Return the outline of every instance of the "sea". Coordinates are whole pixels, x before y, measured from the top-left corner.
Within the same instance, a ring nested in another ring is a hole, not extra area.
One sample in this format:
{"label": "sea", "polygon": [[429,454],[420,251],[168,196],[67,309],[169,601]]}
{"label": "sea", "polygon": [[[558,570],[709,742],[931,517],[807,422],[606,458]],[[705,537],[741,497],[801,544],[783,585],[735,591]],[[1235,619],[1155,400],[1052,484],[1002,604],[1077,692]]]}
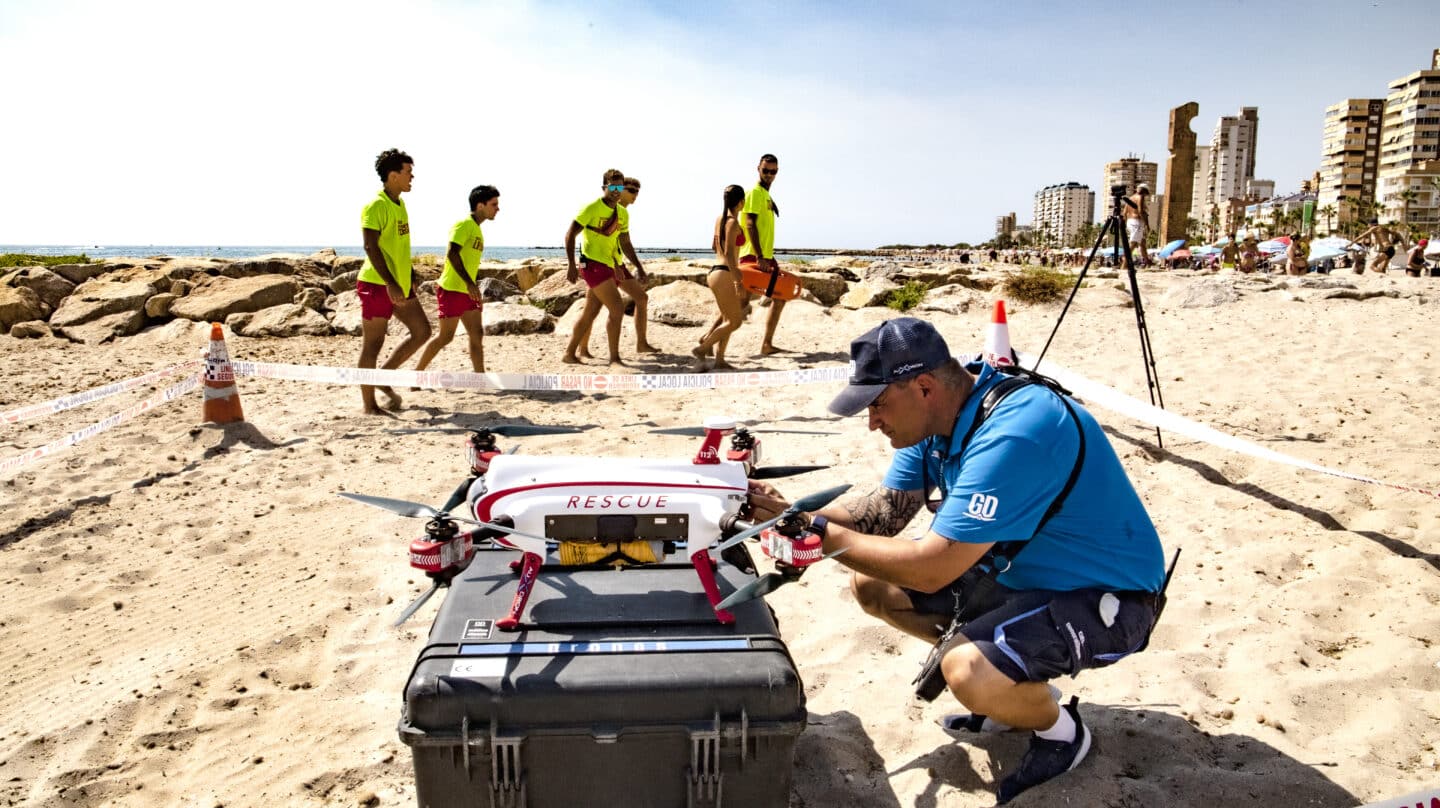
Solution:
{"label": "sea", "polygon": [[[155,256],[241,259],[276,253],[309,255],[327,247],[321,246],[273,245],[251,246],[163,245],[0,245],[0,253],[20,253],[45,256],[68,255],[83,255],[93,260],[109,258],[138,258]],[[485,261],[505,261],[530,257],[563,258],[566,254],[562,247],[549,246],[515,247],[487,245],[484,252]],[[637,254],[644,260],[665,260],[672,257],[682,260],[711,258],[713,254],[709,249],[693,248],[637,248]],[[812,260],[836,254],[840,251],[824,250],[807,251],[777,250],[777,254],[792,260]],[[359,257],[365,255],[359,245],[333,246],[338,255]],[[412,252],[417,255],[430,254],[445,255],[446,246],[412,246]]]}

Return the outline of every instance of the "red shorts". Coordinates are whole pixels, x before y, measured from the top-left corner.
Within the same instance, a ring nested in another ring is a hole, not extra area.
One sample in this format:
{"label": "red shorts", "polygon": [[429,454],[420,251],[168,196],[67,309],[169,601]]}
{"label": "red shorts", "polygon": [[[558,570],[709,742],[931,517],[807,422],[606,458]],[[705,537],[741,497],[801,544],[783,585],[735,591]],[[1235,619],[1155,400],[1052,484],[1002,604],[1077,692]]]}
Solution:
{"label": "red shorts", "polygon": [[475,302],[468,293],[451,291],[438,286],[436,290],[439,318],[456,318],[470,311],[479,311],[483,309],[483,304]]}
{"label": "red shorts", "polygon": [[[362,320],[377,319],[390,319],[393,314],[393,305],[388,295],[386,286],[360,280],[355,287],[361,303]],[[412,285],[411,294],[408,299],[413,299],[414,289]]]}
{"label": "red shorts", "polygon": [[581,268],[582,277],[589,288],[594,288],[610,280],[614,280],[616,276],[614,268],[586,258]]}
{"label": "red shorts", "polygon": [[616,273],[621,281],[634,279],[634,277],[623,263],[616,265]]}
{"label": "red shorts", "polygon": [[738,263],[742,265],[758,265],[758,258],[754,255],[749,255],[740,257]]}

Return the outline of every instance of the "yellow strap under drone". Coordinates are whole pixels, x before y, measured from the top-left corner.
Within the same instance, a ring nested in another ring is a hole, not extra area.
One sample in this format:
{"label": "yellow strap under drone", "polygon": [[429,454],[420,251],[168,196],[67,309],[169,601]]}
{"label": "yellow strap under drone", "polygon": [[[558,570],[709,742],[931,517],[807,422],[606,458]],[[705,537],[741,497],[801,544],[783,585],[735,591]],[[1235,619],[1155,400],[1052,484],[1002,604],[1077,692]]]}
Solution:
{"label": "yellow strap under drone", "polygon": [[[657,555],[654,543],[644,541],[633,541],[604,543],[569,541],[561,541],[559,545],[559,557],[561,565],[584,565],[602,563],[624,564],[629,563],[655,563],[663,559]],[[605,561],[613,557],[612,561]]]}

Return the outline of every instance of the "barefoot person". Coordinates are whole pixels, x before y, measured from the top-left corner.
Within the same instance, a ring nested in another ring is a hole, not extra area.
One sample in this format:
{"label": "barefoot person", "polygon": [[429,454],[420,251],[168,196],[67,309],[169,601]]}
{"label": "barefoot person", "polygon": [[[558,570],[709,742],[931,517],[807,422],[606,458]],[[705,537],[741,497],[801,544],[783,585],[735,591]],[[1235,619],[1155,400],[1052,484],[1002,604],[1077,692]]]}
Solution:
{"label": "barefoot person", "polygon": [[[770,196],[770,188],[778,173],[778,160],[773,154],[764,154],[757,168],[759,178],[757,184],[746,196],[742,216],[742,224],[745,230],[746,244],[740,249],[740,265],[750,265],[764,271],[779,272],[779,267],[774,258],[774,231],[778,208]],[[769,355],[783,350],[775,347],[773,338],[786,301],[771,298],[760,354]]]}
{"label": "barefoot person", "polygon": [[[611,168],[605,172],[602,179],[603,196],[583,207],[572,221],[564,238],[568,263],[567,278],[572,283],[582,276],[592,295],[587,295],[582,314],[576,324],[562,360],[566,364],[580,364],[577,352],[582,340],[587,338],[592,324],[602,305],[607,311],[606,331],[609,363],[613,366],[623,366],[619,352],[619,340],[625,307],[619,293],[617,265],[617,232],[628,229],[628,213],[619,201],[625,190],[624,173]],[[583,234],[582,249],[583,270],[577,265],[575,255],[575,239]]]}
{"label": "barefoot person", "polygon": [[[362,330],[362,350],[358,363],[359,368],[374,368],[385,339],[387,326],[392,316],[398,317],[409,330],[409,336],[397,347],[383,365],[383,369],[397,369],[429,339],[431,330],[426,314],[414,296],[408,214],[400,196],[411,189],[413,177],[413,159],[406,153],[390,148],[376,158],[375,168],[383,183],[383,189],[362,211],[362,234],[366,258],[358,277],[356,290],[361,302]],[[373,386],[361,385],[364,413],[379,414]],[[390,409],[399,409],[402,400],[389,386],[380,386]]]}
{"label": "barefoot person", "polygon": [[1369,255],[1368,266],[1371,271],[1382,274],[1388,270],[1389,263],[1396,253],[1396,244],[1399,240],[1398,236],[1386,226],[1381,224],[1378,219],[1372,219],[1369,228],[1351,241],[1350,244],[1367,244],[1369,248]]}
{"label": "barefoot person", "polygon": [[1150,262],[1146,245],[1149,210],[1148,205],[1148,198],[1151,192],[1147,184],[1140,183],[1135,194],[1130,197],[1130,204],[1125,207],[1126,227],[1132,253],[1138,252],[1140,266],[1148,266]]}
{"label": "barefoot person", "polygon": [[[648,294],[644,285],[648,278],[631,242],[628,226],[622,227],[617,220],[612,229],[616,238],[615,267],[620,290],[633,301],[637,353],[659,353],[658,349],[648,343],[647,337],[648,315]],[[637,200],[641,185],[638,179],[631,177],[624,177],[625,188],[620,197],[618,205],[627,209]],[[589,351],[590,329],[587,325],[576,353],[579,358],[593,358]],[[635,274],[631,274],[623,261],[626,256],[636,268]],[[594,297],[594,290],[587,290],[587,300]]]}
{"label": "barefoot person", "polygon": [[477,274],[484,250],[483,222],[495,219],[499,209],[499,192],[494,186],[480,185],[469,193],[470,213],[451,228],[445,266],[436,288],[439,317],[439,333],[425,346],[415,369],[424,370],[439,352],[452,341],[458,324],[463,324],[468,338],[468,350],[474,372],[484,372],[483,327],[483,299],[477,283]]}
{"label": "barefoot person", "polygon": [[724,188],[722,214],[716,221],[712,243],[718,263],[712,266],[707,276],[707,284],[715,297],[720,315],[692,353],[701,362],[714,351],[714,369],[731,369],[724,357],[730,335],[740,327],[746,313],[748,294],[744,287],[738,261],[738,249],[746,243],[744,229],[738,220],[745,200],[745,191],[740,185],[731,185]]}
{"label": "barefoot person", "polygon": [[1290,233],[1290,241],[1286,251],[1286,260],[1287,274],[1294,276],[1302,276],[1308,273],[1309,242],[1301,236],[1299,232]]}

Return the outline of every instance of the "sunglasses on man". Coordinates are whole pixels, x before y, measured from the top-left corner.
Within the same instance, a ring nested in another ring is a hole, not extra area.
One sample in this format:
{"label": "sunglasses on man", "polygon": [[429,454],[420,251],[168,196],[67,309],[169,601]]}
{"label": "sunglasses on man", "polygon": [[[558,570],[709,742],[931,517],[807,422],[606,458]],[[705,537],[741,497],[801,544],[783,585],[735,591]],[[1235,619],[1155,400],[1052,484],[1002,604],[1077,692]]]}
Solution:
{"label": "sunglasses on man", "polygon": [[606,185],[605,188],[607,191],[614,192],[622,192],[626,190],[624,185],[620,185]]}

